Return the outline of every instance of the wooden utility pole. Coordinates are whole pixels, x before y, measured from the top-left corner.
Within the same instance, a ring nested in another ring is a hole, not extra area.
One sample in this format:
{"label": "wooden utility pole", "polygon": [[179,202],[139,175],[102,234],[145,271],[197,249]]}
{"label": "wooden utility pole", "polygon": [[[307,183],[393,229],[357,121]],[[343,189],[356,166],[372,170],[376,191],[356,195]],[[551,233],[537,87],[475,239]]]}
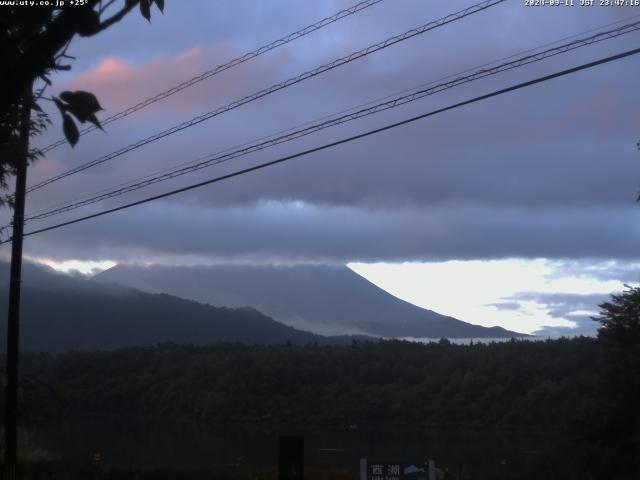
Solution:
{"label": "wooden utility pole", "polygon": [[30,119],[32,100],[32,85],[31,83],[22,100],[20,115],[20,149],[16,175],[16,185],[15,189],[10,274],[6,362],[6,372],[7,376],[5,410],[5,450],[4,463],[6,480],[14,480],[16,476],[17,450],[18,378],[19,335],[22,253],[27,170],[29,147]]}

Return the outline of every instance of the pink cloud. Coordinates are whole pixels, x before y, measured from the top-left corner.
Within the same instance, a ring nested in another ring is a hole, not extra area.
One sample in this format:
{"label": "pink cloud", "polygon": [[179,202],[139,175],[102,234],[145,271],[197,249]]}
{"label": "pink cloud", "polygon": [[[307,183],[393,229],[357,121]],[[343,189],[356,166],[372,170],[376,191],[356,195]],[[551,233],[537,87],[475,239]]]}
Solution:
{"label": "pink cloud", "polygon": [[[238,56],[238,52],[228,44],[219,44],[213,47],[194,47],[174,57],[155,59],[140,65],[133,64],[122,58],[112,57],[103,58],[96,68],[82,73],[62,87],[61,90],[87,90],[95,93],[107,114],[115,113],[179,84]],[[189,112],[216,107],[268,85],[265,81],[278,78],[278,73],[289,56],[287,52],[279,52],[279,55],[268,55],[265,60],[257,62],[253,60],[218,74],[157,103],[152,108],[144,109],[146,113],[153,111]]]}

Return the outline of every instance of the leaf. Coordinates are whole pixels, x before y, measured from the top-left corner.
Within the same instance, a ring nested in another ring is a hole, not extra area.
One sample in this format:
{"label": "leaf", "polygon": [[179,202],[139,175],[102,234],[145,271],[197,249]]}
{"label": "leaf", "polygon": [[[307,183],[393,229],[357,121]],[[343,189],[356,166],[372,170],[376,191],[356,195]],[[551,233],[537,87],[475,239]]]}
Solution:
{"label": "leaf", "polygon": [[66,102],[66,104],[62,104],[62,108],[71,113],[77,118],[80,123],[90,122],[101,130],[103,130],[102,126],[95,114],[98,111],[103,109],[93,93],[82,90],[76,90],[74,93],[67,90],[60,94],[60,98]]}
{"label": "leaf", "polygon": [[164,0],[155,0],[155,2],[159,10],[163,13],[164,11],[164,7],[165,3]]}
{"label": "leaf", "polygon": [[59,98],[63,100],[68,103],[69,103],[73,100],[74,96],[73,92],[69,91],[63,91],[59,96]]}
{"label": "leaf", "polygon": [[61,99],[71,105],[76,105],[89,115],[97,112],[103,109],[93,93],[85,91],[64,91],[59,95]]}
{"label": "leaf", "polygon": [[77,127],[71,116],[65,113],[63,116],[63,131],[68,142],[70,143],[72,147],[76,144],[79,138],[79,132]]}
{"label": "leaf", "polygon": [[87,120],[98,128],[104,131],[99,121],[95,115],[94,113],[87,118]]}
{"label": "leaf", "polygon": [[68,103],[66,106],[68,112],[72,113],[81,123],[85,123],[88,119],[91,113],[86,110],[81,104],[75,103]]}
{"label": "leaf", "polygon": [[32,100],[32,105],[31,107],[32,109],[37,111],[41,113],[44,113],[42,109],[37,102],[33,101]]}
{"label": "leaf", "polygon": [[141,13],[145,19],[146,18],[150,23],[150,15],[151,17],[150,8],[150,0],[140,0],[140,9]]}
{"label": "leaf", "polygon": [[96,112],[102,109],[97,99],[92,93],[84,91],[65,91],[60,94],[60,98],[66,102],[64,108],[71,113],[82,123],[89,121],[95,124],[100,128],[99,123],[95,115]]}

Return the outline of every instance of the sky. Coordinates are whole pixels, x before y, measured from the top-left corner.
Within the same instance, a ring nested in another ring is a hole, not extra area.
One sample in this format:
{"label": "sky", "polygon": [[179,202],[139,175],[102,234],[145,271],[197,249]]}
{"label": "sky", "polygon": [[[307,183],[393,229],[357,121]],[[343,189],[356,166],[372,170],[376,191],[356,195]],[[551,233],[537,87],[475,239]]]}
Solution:
{"label": "sky", "polygon": [[[91,271],[121,262],[175,264],[227,262],[343,264],[400,298],[468,322],[543,335],[593,334],[597,325],[590,318],[609,294],[639,281],[640,211],[636,199],[640,190],[640,108],[638,55],[453,110],[282,164],[144,205],[26,238],[25,256],[67,270]],[[379,99],[570,37],[640,20],[638,7],[526,7],[523,0],[509,1],[413,38],[270,95],[29,194],[26,205],[28,214]],[[76,58],[71,71],[55,76],[50,93],[72,90],[92,90],[104,108],[101,119],[355,3],[351,1],[191,1],[186,4],[168,1],[163,16],[155,9],[150,24],[136,12],[97,37],[74,40],[68,52]],[[52,151],[29,170],[29,185],[380,41],[472,5],[473,1],[443,0],[384,0],[379,4],[214,77],[82,138],[73,150],[67,144]],[[521,82],[640,46],[639,31],[530,65],[463,85],[401,107],[355,121],[72,212],[27,224],[29,231],[178,188],[376,128]],[[35,144],[43,146],[61,137],[61,117],[45,102],[54,124]]]}

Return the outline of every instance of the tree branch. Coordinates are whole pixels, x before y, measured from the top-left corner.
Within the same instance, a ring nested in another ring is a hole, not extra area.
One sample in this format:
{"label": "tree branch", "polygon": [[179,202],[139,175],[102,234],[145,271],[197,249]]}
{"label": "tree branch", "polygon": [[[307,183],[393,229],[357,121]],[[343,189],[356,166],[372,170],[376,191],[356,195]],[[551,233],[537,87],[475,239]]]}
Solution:
{"label": "tree branch", "polygon": [[138,1],[131,3],[126,1],[126,5],[117,13],[112,16],[106,20],[100,23],[99,27],[95,30],[94,35],[109,27],[114,24],[118,22],[128,13],[139,3]]}
{"label": "tree branch", "polygon": [[101,4],[99,11],[97,12],[101,15],[116,1],[114,0],[110,0],[103,6]]}

